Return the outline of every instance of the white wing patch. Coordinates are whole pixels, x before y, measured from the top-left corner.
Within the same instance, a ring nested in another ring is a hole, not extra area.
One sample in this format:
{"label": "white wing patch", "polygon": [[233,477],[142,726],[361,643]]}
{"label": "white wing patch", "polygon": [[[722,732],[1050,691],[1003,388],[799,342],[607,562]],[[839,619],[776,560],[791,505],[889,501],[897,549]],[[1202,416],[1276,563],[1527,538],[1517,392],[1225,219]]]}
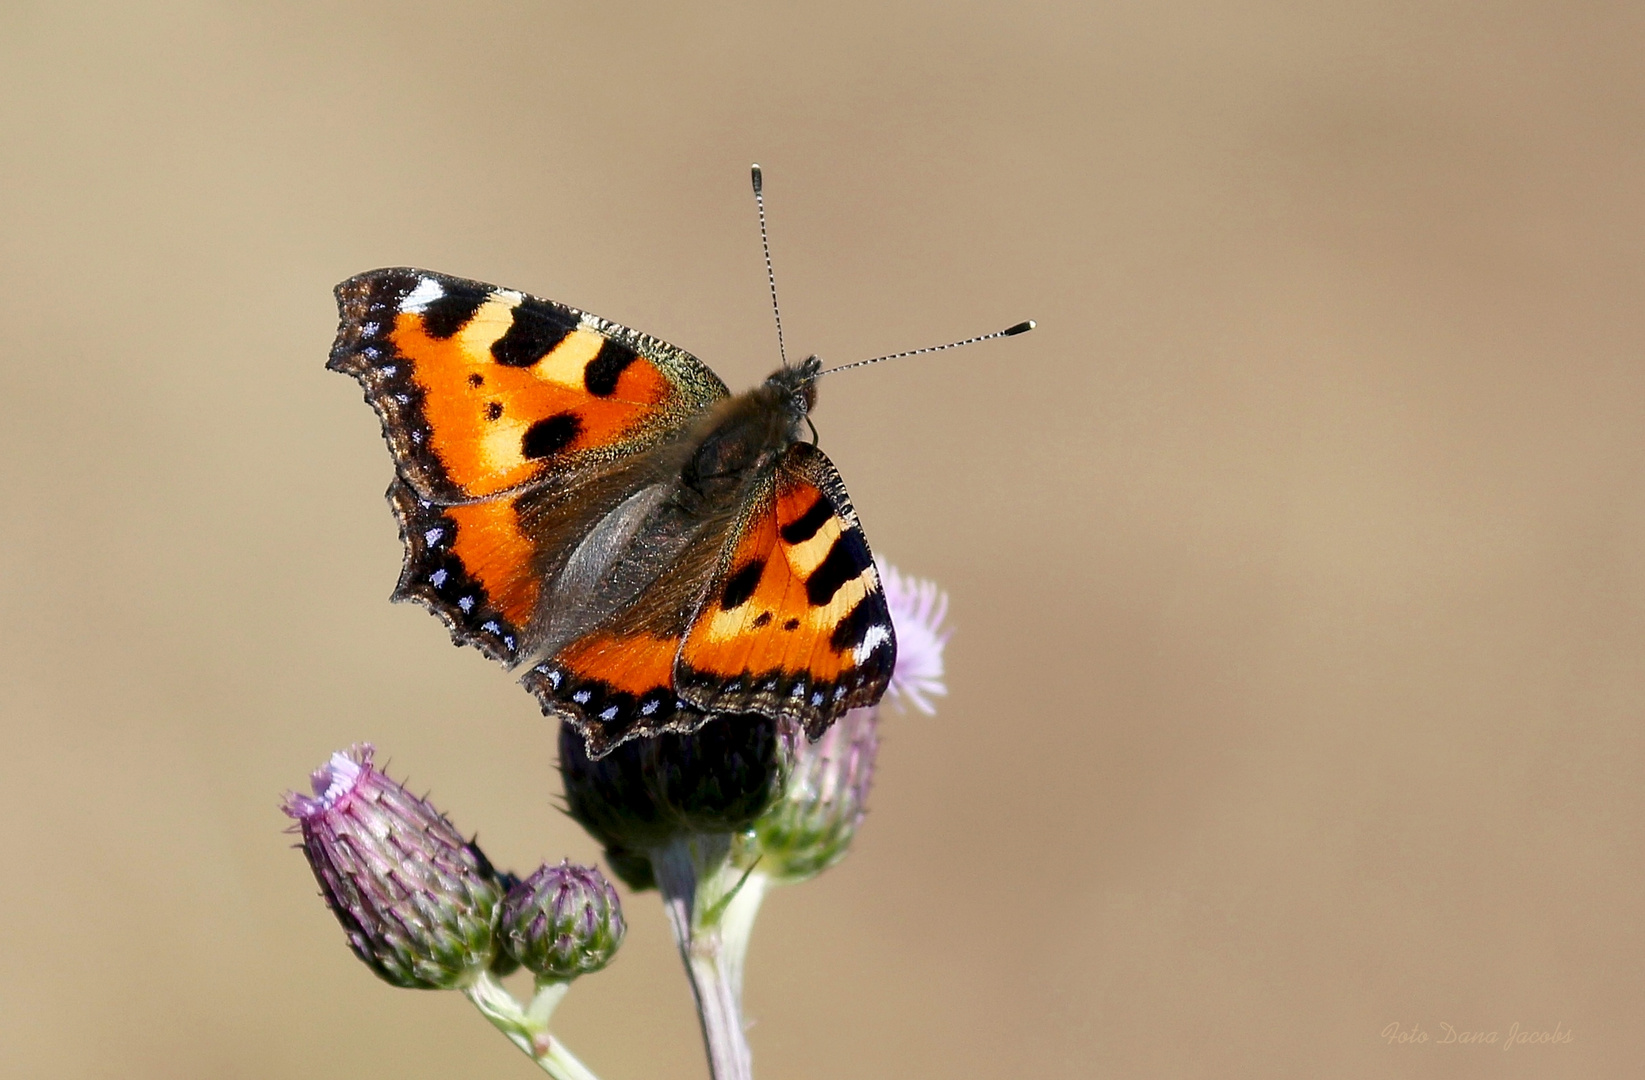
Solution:
{"label": "white wing patch", "polygon": [[432,303],[442,298],[446,294],[443,285],[431,278],[422,278],[401,304],[401,311],[409,313],[421,313]]}

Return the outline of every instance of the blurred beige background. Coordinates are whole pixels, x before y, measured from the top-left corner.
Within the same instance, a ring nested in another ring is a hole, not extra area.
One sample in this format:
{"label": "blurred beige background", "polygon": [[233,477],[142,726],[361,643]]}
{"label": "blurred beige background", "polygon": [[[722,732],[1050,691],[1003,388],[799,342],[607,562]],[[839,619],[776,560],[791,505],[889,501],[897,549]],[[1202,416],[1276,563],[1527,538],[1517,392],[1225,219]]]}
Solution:
{"label": "blurred beige background", "polygon": [[[331,285],[358,270],[402,262],[495,281],[585,307],[690,348],[742,387],[776,362],[746,166],[764,163],[790,346],[839,362],[1039,319],[1032,336],[827,381],[816,419],[879,551],[952,592],[951,692],[938,717],[891,720],[869,825],[841,868],[768,901],[748,973],[756,1064],[763,1077],[1616,1077],[1637,1075],[1644,976],[1645,660],[1645,9],[1636,4],[912,3],[794,6],[505,3],[72,5],[0,4],[0,555],[4,561],[0,1074],[72,1079],[537,1076],[458,996],[389,990],[349,956],[276,807],[332,749],[365,737],[509,866],[596,850],[558,811],[552,732],[524,691],[417,608],[386,603],[401,557],[384,492],[391,464],[357,386],[322,369],[336,323]],[[705,1076],[688,996],[652,894],[629,899],[632,936],[616,966],[569,996],[558,1030],[608,1080]],[[1443,1046],[1442,1027],[1571,1032],[1560,1046]],[[1389,1046],[1390,1023],[1431,1041]]]}

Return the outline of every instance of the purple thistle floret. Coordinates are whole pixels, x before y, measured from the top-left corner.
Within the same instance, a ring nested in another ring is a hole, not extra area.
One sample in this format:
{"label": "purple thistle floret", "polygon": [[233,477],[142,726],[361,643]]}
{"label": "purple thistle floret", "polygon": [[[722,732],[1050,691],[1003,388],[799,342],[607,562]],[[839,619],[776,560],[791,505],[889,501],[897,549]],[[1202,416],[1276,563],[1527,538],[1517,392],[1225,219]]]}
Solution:
{"label": "purple thistle floret", "polygon": [[905,575],[880,559],[878,569],[897,638],[897,657],[887,697],[928,715],[936,711],[928,698],[945,694],[943,652],[950,633],[942,624],[946,616],[948,597],[934,582]]}
{"label": "purple thistle floret", "polygon": [[445,817],[428,802],[413,795],[372,766],[372,746],[363,743],[336,754],[312,776],[313,797],[288,792],[282,809],[297,821],[305,855],[355,954],[384,980],[405,988],[450,989],[466,987],[492,964],[495,953],[494,927],[503,889],[494,868],[473,843],[465,841]]}
{"label": "purple thistle floret", "polygon": [[557,865],[546,864],[514,886],[504,899],[500,921],[500,938],[509,956],[545,981],[568,981],[603,968],[612,960],[627,931],[616,891],[597,869],[575,865],[566,860]]}

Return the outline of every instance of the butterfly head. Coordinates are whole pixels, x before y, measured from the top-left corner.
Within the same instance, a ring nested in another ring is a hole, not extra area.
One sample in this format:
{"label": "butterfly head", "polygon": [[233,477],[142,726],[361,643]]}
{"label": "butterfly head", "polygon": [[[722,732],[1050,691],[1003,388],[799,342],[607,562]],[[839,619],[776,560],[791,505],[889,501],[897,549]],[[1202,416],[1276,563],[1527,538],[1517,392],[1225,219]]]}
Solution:
{"label": "butterfly head", "polygon": [[808,416],[816,401],[816,378],[821,370],[821,359],[813,354],[795,366],[783,366],[766,379],[766,385],[777,395],[780,406],[793,423],[797,424]]}

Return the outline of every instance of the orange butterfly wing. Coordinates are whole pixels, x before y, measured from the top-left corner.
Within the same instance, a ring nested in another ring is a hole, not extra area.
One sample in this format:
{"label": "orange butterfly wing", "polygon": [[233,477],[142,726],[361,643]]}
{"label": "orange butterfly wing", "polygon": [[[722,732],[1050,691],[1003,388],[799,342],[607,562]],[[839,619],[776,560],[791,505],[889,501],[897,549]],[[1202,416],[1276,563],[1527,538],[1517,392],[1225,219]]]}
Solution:
{"label": "orange butterfly wing", "polygon": [[668,344],[569,307],[508,290],[420,270],[388,269],[361,274],[336,287],[342,323],[327,367],[357,377],[380,417],[400,474],[424,497],[446,505],[495,497],[610,461],[614,453],[632,452],[672,432],[727,393],[723,383],[695,357]]}
{"label": "orange butterfly wing", "polygon": [[815,739],[846,709],[876,704],[888,684],[897,654],[894,630],[872,556],[838,472],[824,454],[809,443],[791,445],[767,487],[750,505],[678,653],[674,683],[681,698],[695,708],[710,713],[755,712],[799,721]]}
{"label": "orange butterfly wing", "polygon": [[471,644],[506,664],[520,660],[540,598],[545,564],[577,539],[622,488],[608,484],[600,499],[563,497],[619,469],[728,393],[723,384],[702,362],[671,345],[575,309],[492,286],[415,269],[385,269],[362,274],[336,287],[341,322],[328,367],[355,376],[381,420],[399,477],[388,492],[407,550],[395,598],[421,601],[442,618],[459,644]]}

